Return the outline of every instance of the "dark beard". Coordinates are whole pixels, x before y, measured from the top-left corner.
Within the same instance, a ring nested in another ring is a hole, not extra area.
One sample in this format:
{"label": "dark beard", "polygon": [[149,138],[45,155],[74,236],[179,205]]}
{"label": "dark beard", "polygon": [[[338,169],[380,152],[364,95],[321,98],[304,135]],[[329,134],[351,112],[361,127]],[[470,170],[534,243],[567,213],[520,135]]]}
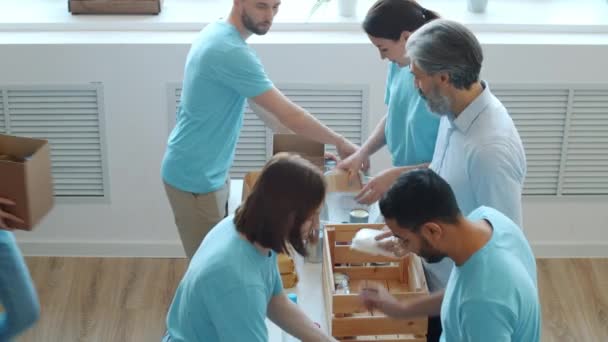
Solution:
{"label": "dark beard", "polygon": [[423,257],[426,262],[431,264],[440,262],[447,256],[443,255],[435,254],[437,255],[432,255]]}
{"label": "dark beard", "polygon": [[446,256],[446,255],[441,253],[437,250],[431,247],[427,240],[423,237],[423,242],[421,248],[419,256],[423,258],[427,263],[437,263],[443,260]]}
{"label": "dark beard", "polygon": [[242,20],[243,24],[247,30],[257,35],[263,35],[267,33],[270,27],[269,25],[268,28],[261,28],[257,27],[255,22],[254,22],[244,11],[242,15]]}

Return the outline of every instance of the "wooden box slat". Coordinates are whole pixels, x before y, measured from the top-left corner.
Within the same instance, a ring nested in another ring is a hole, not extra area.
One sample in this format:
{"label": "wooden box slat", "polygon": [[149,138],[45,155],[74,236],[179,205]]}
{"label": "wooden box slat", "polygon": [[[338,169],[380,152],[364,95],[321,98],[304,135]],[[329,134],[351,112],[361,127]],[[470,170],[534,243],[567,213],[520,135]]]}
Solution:
{"label": "wooden box slat", "polygon": [[[363,228],[378,229],[382,229],[385,225],[383,224],[342,224],[338,225],[329,225],[335,232],[335,242],[351,242],[354,237],[359,230]],[[338,227],[338,229],[335,228]]]}
{"label": "wooden box slat", "polygon": [[354,316],[352,317],[343,317],[332,320],[332,334],[337,337],[343,336],[372,335],[410,334],[426,335],[427,330],[427,319],[405,320],[392,319],[385,316]]}
{"label": "wooden box slat", "polygon": [[349,263],[353,264],[370,263],[398,262],[400,259],[386,257],[382,256],[374,256],[351,249],[350,246],[345,245],[343,246],[335,246],[334,251],[334,263],[339,264],[344,264]]}
{"label": "wooden box slat", "polygon": [[[352,313],[361,312],[362,304],[358,296],[358,291],[352,291],[348,294],[336,294],[332,296],[333,314],[338,313],[345,314]],[[402,301],[414,298],[419,296],[421,294],[410,292],[402,292],[398,293],[392,293],[398,300]]]}
{"label": "wooden box slat", "polygon": [[398,335],[371,336],[359,336],[351,338],[340,339],[341,342],[376,342],[380,341],[385,342],[425,342],[427,341],[426,337],[422,336],[418,336],[409,334],[400,334]]}
{"label": "wooden box slat", "polygon": [[382,280],[399,280],[400,278],[399,272],[401,268],[397,265],[387,265],[385,266],[334,266],[334,271],[337,273],[342,273],[348,275],[352,279]]}

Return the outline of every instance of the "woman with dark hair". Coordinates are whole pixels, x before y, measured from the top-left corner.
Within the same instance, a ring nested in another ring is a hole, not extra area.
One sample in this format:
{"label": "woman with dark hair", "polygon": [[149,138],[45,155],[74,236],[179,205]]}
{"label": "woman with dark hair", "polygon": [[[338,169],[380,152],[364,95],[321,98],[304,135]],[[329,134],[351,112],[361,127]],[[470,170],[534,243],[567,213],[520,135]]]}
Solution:
{"label": "woman with dark hair", "polygon": [[[371,135],[358,151],[337,166],[356,175],[363,164],[370,156],[386,144],[391,155],[393,167],[379,173],[365,185],[356,198],[361,203],[370,204],[379,200],[382,196],[398,178],[402,174],[413,169],[427,167],[432,159],[438,132],[440,117],[431,112],[426,102],[421,96],[414,82],[406,52],[406,44],[410,35],[427,23],[440,17],[435,13],[423,7],[413,0],[378,0],[369,10],[362,25],[372,44],[378,48],[381,58],[390,60],[384,100],[388,110]],[[442,329],[439,317],[430,317],[426,341],[439,341]]]}
{"label": "woman with dark hair", "polygon": [[426,23],[437,18],[437,14],[424,8],[414,1],[408,0],[378,0],[369,10],[362,25],[372,44],[378,48],[381,59],[389,59],[389,64],[385,95],[385,100],[388,110],[371,135],[359,150],[337,166],[350,171],[356,176],[364,161],[386,144],[391,155],[393,167],[378,174],[362,189],[357,198],[362,203],[369,204],[378,201],[381,197],[401,174],[411,169],[428,166],[434,151],[439,123],[439,117],[431,112],[416,88],[406,55],[405,45],[410,35]]}
{"label": "woman with dark hair", "polygon": [[268,336],[265,320],[266,316],[284,330],[303,341],[336,341],[324,333],[294,304],[285,296],[277,264],[277,253],[286,253],[290,244],[301,256],[306,254],[305,244],[318,239],[319,213],[325,195],[326,185],[319,169],[299,156],[281,154],[274,157],[264,168],[250,194],[233,216],[229,216],[215,226],[205,238],[193,257],[187,271],[179,285],[168,313],[167,322],[168,332],[163,341],[203,341],[207,342],[226,341],[268,342]]}

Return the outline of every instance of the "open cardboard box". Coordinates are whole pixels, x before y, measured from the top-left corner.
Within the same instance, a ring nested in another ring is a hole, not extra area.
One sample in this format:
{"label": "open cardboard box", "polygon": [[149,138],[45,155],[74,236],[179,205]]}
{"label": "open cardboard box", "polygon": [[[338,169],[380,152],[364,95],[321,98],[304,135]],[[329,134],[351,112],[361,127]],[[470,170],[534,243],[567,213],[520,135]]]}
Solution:
{"label": "open cardboard box", "polygon": [[25,223],[8,222],[13,229],[32,230],[37,223],[49,212],[54,203],[51,171],[50,150],[47,140],[27,138],[0,134],[0,197],[6,198],[15,202],[16,206],[3,206],[3,210],[23,219]]}
{"label": "open cardboard box", "polygon": [[324,162],[325,148],[324,144],[315,141],[295,134],[274,134],[273,139],[273,150],[272,154],[274,155],[281,152],[285,152],[297,154],[306,159],[322,170],[324,170]]}

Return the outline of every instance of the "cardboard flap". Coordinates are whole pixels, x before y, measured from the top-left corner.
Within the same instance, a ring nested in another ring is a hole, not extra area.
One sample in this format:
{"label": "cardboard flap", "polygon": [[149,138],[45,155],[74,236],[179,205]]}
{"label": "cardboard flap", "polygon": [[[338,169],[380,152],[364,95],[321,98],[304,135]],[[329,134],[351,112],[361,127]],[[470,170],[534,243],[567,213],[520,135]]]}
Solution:
{"label": "cardboard flap", "polygon": [[242,201],[244,201],[251,192],[254,185],[261,174],[261,171],[255,171],[247,173],[244,177],[243,182],[242,197]]}
{"label": "cardboard flap", "polygon": [[280,152],[289,152],[301,154],[302,156],[319,157],[324,158],[325,147],[324,144],[312,140],[295,134],[275,134],[273,137],[273,155]]}
{"label": "cardboard flap", "polygon": [[29,226],[35,226],[49,211],[53,207],[54,201],[53,179],[50,170],[52,169],[50,157],[50,148],[48,144],[44,144],[34,155],[32,159],[28,161],[28,166],[25,170],[27,185],[26,191],[29,202],[30,217],[28,218]]}
{"label": "cardboard flap", "polygon": [[26,158],[30,157],[37,151],[44,146],[47,142],[46,140],[26,138],[19,137],[7,135],[0,135],[0,155],[9,155],[20,158]]}

